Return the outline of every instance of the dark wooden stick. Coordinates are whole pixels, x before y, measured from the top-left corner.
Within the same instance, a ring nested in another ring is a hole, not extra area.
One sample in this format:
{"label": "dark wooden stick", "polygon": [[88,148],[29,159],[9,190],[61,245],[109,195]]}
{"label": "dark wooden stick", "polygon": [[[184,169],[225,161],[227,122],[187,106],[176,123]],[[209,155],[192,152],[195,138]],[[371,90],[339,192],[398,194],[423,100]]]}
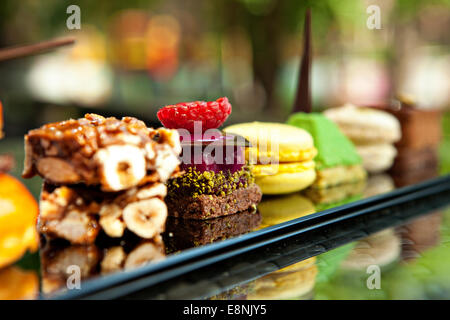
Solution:
{"label": "dark wooden stick", "polygon": [[306,12],[304,29],[303,48],[303,54],[301,59],[301,63],[299,73],[298,82],[295,101],[293,109],[293,112],[304,112],[308,113],[311,112],[311,83],[310,85],[311,68],[311,10],[308,8]]}
{"label": "dark wooden stick", "polygon": [[65,38],[60,38],[41,42],[34,44],[22,46],[0,49],[0,62],[13,59],[36,54],[44,52],[58,47],[70,45],[75,43],[75,38],[71,37],[63,37]]}

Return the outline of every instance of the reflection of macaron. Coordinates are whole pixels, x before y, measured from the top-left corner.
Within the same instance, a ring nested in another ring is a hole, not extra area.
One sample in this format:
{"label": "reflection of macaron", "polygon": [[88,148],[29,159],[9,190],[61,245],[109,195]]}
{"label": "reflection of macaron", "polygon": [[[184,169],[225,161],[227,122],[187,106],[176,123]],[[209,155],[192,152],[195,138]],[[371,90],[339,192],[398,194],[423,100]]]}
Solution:
{"label": "reflection of macaron", "polygon": [[396,261],[400,254],[401,248],[400,238],[395,233],[393,229],[387,229],[371,235],[363,240],[358,241],[353,249],[347,257],[341,264],[341,268],[348,270],[365,270],[372,265],[378,265],[380,268],[385,267]]}
{"label": "reflection of macaron", "polygon": [[391,167],[397,152],[393,145],[401,136],[401,131],[399,121],[393,116],[386,112],[372,108],[357,107],[349,104],[341,107],[329,109],[324,112],[326,116],[338,125],[345,135],[355,143],[359,154],[363,159],[363,165],[366,170],[372,173],[382,172]]}
{"label": "reflection of macaron", "polygon": [[370,176],[367,182],[364,192],[364,197],[368,198],[369,197],[388,192],[394,189],[395,187],[393,179],[388,175],[386,174],[378,174],[376,175]]}
{"label": "reflection of macaron", "polygon": [[319,150],[315,160],[316,164],[317,178],[312,187],[315,188],[326,188],[338,185],[362,180],[366,178],[366,173],[361,164],[361,158],[357,153],[353,144],[345,136],[334,123],[319,113],[295,113],[288,119],[288,123],[292,125],[306,130],[313,136],[315,147]]}
{"label": "reflection of macaron", "polygon": [[242,284],[226,291],[220,293],[216,295],[209,297],[208,300],[246,300],[249,287],[248,284]]}
{"label": "reflection of macaron", "polygon": [[316,264],[315,264],[317,258],[313,257],[279,270],[256,280],[252,284],[247,296],[247,300],[265,300],[308,299],[312,293],[318,271]]}
{"label": "reflection of macaron", "polygon": [[312,202],[308,199],[298,194],[290,194],[290,195],[272,197],[264,199],[259,205],[258,209],[262,217],[262,222],[261,227],[265,227],[278,224],[284,222],[310,214],[315,213],[315,208]]}
{"label": "reflection of macaron", "polygon": [[327,188],[315,189],[317,188],[309,188],[304,192],[307,197],[314,202],[317,211],[321,211],[326,209],[354,201],[360,199],[366,184],[366,180],[361,180],[356,182],[343,184]]}
{"label": "reflection of macaron", "polygon": [[304,130],[280,123],[271,123],[253,122],[251,123],[244,123],[230,126],[224,129],[225,132],[241,135],[250,141],[253,147],[249,151],[247,155],[249,160],[253,165],[253,172],[256,178],[256,182],[262,190],[263,194],[283,194],[298,191],[304,189],[313,183],[316,177],[315,170],[315,164],[313,160],[317,152],[314,146],[312,136]]}

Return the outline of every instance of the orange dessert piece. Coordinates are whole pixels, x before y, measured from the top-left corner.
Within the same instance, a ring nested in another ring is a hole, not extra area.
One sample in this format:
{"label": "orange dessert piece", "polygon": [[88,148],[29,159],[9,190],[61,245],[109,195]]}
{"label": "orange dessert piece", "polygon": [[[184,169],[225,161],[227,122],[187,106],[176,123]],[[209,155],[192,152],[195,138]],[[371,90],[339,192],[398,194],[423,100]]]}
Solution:
{"label": "orange dessert piece", "polygon": [[23,300],[36,299],[38,295],[39,291],[39,280],[36,272],[32,271],[26,271],[14,266],[11,266],[0,270],[0,300]]}
{"label": "orange dessert piece", "polygon": [[13,263],[22,257],[27,250],[34,251],[38,248],[38,235],[36,229],[36,221],[38,214],[38,204],[26,187],[17,179],[7,174],[0,173],[0,268]]}

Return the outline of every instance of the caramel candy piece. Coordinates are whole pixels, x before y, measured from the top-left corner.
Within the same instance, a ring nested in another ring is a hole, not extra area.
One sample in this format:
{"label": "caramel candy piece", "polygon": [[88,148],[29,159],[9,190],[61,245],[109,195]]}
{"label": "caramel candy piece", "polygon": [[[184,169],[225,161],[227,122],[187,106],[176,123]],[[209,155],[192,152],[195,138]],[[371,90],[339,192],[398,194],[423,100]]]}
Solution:
{"label": "caramel candy piece", "polygon": [[112,238],[119,238],[123,236],[126,228],[141,238],[150,239],[164,232],[167,215],[167,208],[164,200],[167,190],[163,183],[150,183],[124,191],[114,192],[103,192],[99,187],[87,187],[82,185],[64,186],[56,186],[45,182],[40,196],[40,214],[38,224],[39,231],[51,238],[63,238],[74,244],[89,244],[94,243],[100,230],[104,231],[106,235]]}
{"label": "caramel candy piece", "polygon": [[112,117],[108,118],[93,114],[87,114],[84,118],[53,123],[45,125],[38,129],[32,130],[25,136],[25,162],[23,174],[23,178],[30,178],[37,174],[53,184],[71,184],[82,183],[88,185],[100,185],[103,191],[117,191],[124,190],[147,183],[148,177],[152,175],[152,181],[157,180],[164,182],[172,176],[178,169],[179,161],[178,156],[181,152],[178,131],[163,128],[155,129],[149,128],[140,120],[126,116],[120,120]]}

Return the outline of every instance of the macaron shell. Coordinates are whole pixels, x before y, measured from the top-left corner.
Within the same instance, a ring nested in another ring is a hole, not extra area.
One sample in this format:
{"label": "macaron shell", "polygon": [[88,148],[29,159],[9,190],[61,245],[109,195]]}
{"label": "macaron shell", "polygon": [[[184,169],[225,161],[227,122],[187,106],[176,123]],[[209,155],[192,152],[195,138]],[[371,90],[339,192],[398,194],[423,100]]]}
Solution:
{"label": "macaron shell", "polygon": [[[313,138],[307,131],[287,124],[266,122],[248,122],[234,125],[227,127],[223,130],[224,132],[237,134],[242,136],[249,140],[253,147],[256,147],[261,153],[268,152],[273,155],[279,154],[278,160],[281,162],[309,160],[310,159],[303,159],[302,155],[307,154],[309,158],[311,153],[314,148]],[[298,154],[298,158],[294,156]]]}
{"label": "macaron shell", "polygon": [[257,165],[252,165],[252,171],[255,177],[259,177],[263,176],[272,175],[280,173],[294,173],[301,172],[315,168],[315,164],[314,161],[306,161],[304,162],[299,162],[281,163],[277,164]]}
{"label": "macaron shell", "polygon": [[362,145],[356,146],[358,153],[363,160],[363,166],[368,172],[373,173],[379,173],[389,169],[392,165],[397,154],[397,150],[393,145],[389,144],[371,144],[369,145]]}
{"label": "macaron shell", "polygon": [[368,143],[393,143],[397,141],[401,138],[401,130],[399,121],[392,115],[386,112],[372,108],[358,107],[348,104],[341,107],[328,109],[323,114],[337,124],[347,137],[357,144]]}
{"label": "macaron shell", "polygon": [[261,189],[263,194],[270,195],[284,194],[299,191],[304,189],[311,185],[314,181],[316,177],[316,173],[315,169],[309,169],[301,172],[287,173],[280,173],[273,175],[261,176],[255,178],[255,183],[259,185]]}
{"label": "macaron shell", "polygon": [[317,153],[317,149],[313,147],[314,148],[304,150],[292,149],[288,149],[278,150],[261,150],[254,147],[250,147],[245,149],[245,159],[249,161],[249,163],[256,164],[269,164],[275,162],[303,162],[313,160]]}

